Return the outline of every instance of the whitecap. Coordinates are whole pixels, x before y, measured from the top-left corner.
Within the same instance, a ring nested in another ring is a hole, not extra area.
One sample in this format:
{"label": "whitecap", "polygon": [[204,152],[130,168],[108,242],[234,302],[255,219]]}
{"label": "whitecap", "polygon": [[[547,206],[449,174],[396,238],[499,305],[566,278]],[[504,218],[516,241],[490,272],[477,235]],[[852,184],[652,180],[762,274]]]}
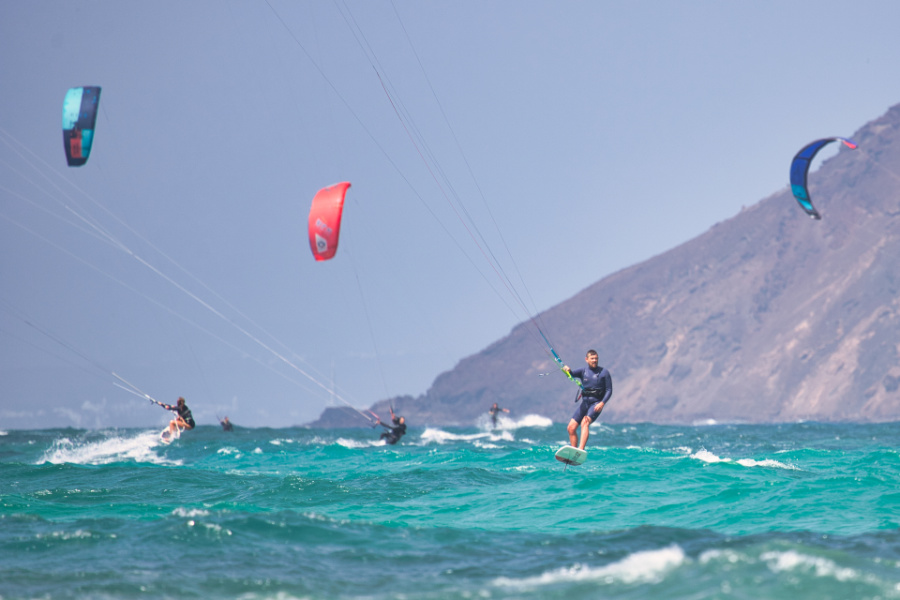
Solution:
{"label": "whitecap", "polygon": [[215,523],[207,523],[203,522],[199,523],[192,519],[187,522],[187,527],[192,527],[199,526],[216,534],[223,534],[227,536],[233,535],[232,531],[225,528]]}
{"label": "whitecap", "polygon": [[767,562],[770,569],[774,572],[792,571],[797,569],[812,570],[818,577],[832,577],[839,581],[848,581],[859,577],[858,572],[852,568],[840,567],[830,559],[803,554],[793,550],[787,551],[774,551],[763,553],[760,557],[763,561]]}
{"label": "whitecap", "polygon": [[[516,441],[512,432],[507,430],[491,430],[470,434],[461,434],[445,431],[441,429],[429,427],[420,435],[421,445],[427,445],[432,443],[441,444],[455,441],[472,442],[475,446],[486,447],[488,443],[504,441],[511,442]],[[496,445],[491,447],[501,447]]]}
{"label": "whitecap", "polygon": [[499,432],[500,433],[494,432],[491,433],[490,439],[494,441],[515,441],[515,438],[512,432],[504,430]]}
{"label": "whitecap", "polygon": [[529,473],[534,472],[538,469],[532,465],[520,465],[513,467],[509,468],[508,470],[520,472],[524,472]]}
{"label": "whitecap", "polygon": [[[286,444],[290,444],[297,443],[297,440],[290,438],[278,438],[269,441],[268,443],[272,445],[279,446]],[[321,439],[315,438],[318,439],[318,445],[323,443]]]}
{"label": "whitecap", "polygon": [[90,464],[94,465],[107,464],[127,460],[157,464],[182,464],[181,461],[173,461],[157,455],[153,449],[162,444],[155,432],[145,432],[131,437],[127,437],[111,434],[107,438],[91,442],[74,442],[68,438],[62,438],[55,440],[51,448],[47,450],[38,464],[48,462],[54,464]]}
{"label": "whitecap", "polygon": [[667,573],[683,564],[686,559],[684,551],[676,544],[661,549],[637,552],[629,555],[619,561],[600,567],[594,567],[578,564],[549,571],[535,577],[516,579],[501,577],[494,580],[494,585],[508,587],[531,587],[556,584],[562,582],[589,581],[602,581],[607,584],[616,583],[660,583]]}
{"label": "whitecap", "polygon": [[499,415],[497,421],[496,428],[493,424],[489,415],[486,414],[479,417],[476,422],[476,426],[480,429],[486,431],[508,430],[512,431],[522,428],[547,428],[553,425],[552,419],[536,414],[527,414],[518,419],[514,419],[505,415]]}
{"label": "whitecap", "polygon": [[731,458],[722,458],[704,449],[702,449],[690,455],[690,457],[710,464],[719,463],[728,463],[737,464],[746,467],[756,467],[779,468],[789,470],[798,470],[796,466],[790,465],[771,459],[756,460],[747,458],[735,460]]}
{"label": "whitecap", "polygon": [[531,427],[540,428],[547,428],[553,426],[553,421],[546,417],[535,414],[529,414],[514,422],[514,427],[517,428]]}
{"label": "whitecap", "polygon": [[421,435],[421,441],[425,444],[433,443],[442,444],[453,441],[472,441],[480,439],[486,439],[490,438],[492,434],[488,432],[477,433],[473,434],[458,434],[445,431],[438,428],[434,428],[428,427]]}
{"label": "whitecap", "polygon": [[727,458],[722,458],[704,449],[702,449],[697,452],[693,454],[691,454],[691,458],[697,459],[710,464],[722,462],[731,462],[731,459]]}
{"label": "whitecap", "polygon": [[740,459],[736,462],[742,466],[749,467],[760,466],[764,467],[779,468],[789,470],[799,470],[797,467],[771,459],[766,459],[759,461],[752,459]]}
{"label": "whitecap", "polygon": [[735,564],[739,562],[745,562],[748,560],[746,556],[729,549],[723,550],[714,549],[710,550],[706,550],[699,556],[698,561],[701,564],[723,561],[731,564]]}
{"label": "whitecap", "polygon": [[56,539],[61,540],[84,539],[88,539],[95,536],[90,531],[78,529],[73,532],[61,531],[52,532],[48,534],[40,533],[36,534],[36,539]]}
{"label": "whitecap", "polygon": [[204,516],[209,516],[210,512],[206,510],[202,509],[188,509],[180,507],[174,509],[171,514],[175,516],[187,518],[194,518]]}
{"label": "whitecap", "polygon": [[385,440],[368,440],[362,441],[343,438],[338,438],[335,443],[344,447],[354,449],[367,448],[377,446],[382,446],[386,445]]}

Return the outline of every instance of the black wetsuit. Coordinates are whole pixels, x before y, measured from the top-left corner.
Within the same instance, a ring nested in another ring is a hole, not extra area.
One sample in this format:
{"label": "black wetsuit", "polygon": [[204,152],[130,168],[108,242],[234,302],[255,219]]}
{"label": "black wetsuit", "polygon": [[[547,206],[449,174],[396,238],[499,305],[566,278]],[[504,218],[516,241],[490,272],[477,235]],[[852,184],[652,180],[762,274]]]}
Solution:
{"label": "black wetsuit", "polygon": [[185,404],[180,407],[176,406],[166,405],[166,409],[177,412],[178,415],[192,430],[195,426],[195,422],[192,416],[190,409]]}
{"label": "black wetsuit", "polygon": [[498,407],[496,408],[492,407],[489,411],[490,416],[491,414],[492,423],[493,427],[496,427],[497,423],[498,415],[498,413],[504,410],[504,409]]}
{"label": "black wetsuit", "polygon": [[233,429],[233,424],[229,421],[222,421],[220,422],[224,431],[232,431]]}
{"label": "black wetsuit", "polygon": [[397,443],[406,432],[406,424],[404,423],[391,426],[382,423],[378,423],[383,427],[385,427],[388,431],[383,432],[379,438],[386,441],[386,443],[392,445]]}

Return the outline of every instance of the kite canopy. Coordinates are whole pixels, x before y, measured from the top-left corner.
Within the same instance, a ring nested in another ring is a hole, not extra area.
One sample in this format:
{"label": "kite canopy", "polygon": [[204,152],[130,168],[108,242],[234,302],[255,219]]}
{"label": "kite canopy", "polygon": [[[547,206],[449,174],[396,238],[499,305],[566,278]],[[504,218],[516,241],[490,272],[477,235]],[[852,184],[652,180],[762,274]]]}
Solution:
{"label": "kite canopy", "polygon": [[807,185],[807,177],[810,166],[816,154],[824,147],[834,141],[839,141],[849,148],[855,149],[858,145],[848,139],[837,137],[831,137],[814,141],[802,148],[793,158],[790,170],[790,181],[793,195],[805,212],[812,218],[821,219],[820,215],[812,205]]}
{"label": "kite canopy", "polygon": [[348,182],[342,182],[319,190],[313,199],[308,220],[309,243],[313,255],[317,261],[329,260],[334,256],[337,250],[344,200],[347,189],[352,185]]}
{"label": "kite canopy", "polygon": [[68,166],[81,166],[87,162],[91,149],[101,88],[96,86],[87,86],[68,89],[64,100],[62,122],[64,145]]}

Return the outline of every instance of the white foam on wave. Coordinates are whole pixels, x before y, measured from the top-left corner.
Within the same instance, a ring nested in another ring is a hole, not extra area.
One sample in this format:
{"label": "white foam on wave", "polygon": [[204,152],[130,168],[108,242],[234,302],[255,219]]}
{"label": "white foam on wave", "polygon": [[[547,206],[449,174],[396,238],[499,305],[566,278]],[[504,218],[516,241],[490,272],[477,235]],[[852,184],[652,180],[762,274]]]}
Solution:
{"label": "white foam on wave", "polygon": [[747,556],[730,549],[721,550],[717,549],[705,550],[699,557],[697,561],[701,564],[706,564],[714,562],[727,562],[731,564],[736,564],[740,562],[748,562],[749,560]]}
{"label": "white foam on wave", "polygon": [[433,443],[442,444],[453,441],[473,441],[477,439],[486,439],[492,434],[488,433],[466,434],[458,434],[449,432],[436,428],[427,427],[425,431],[421,434],[421,441],[426,444]]}
{"label": "white foam on wave", "polygon": [[108,437],[97,441],[85,442],[73,441],[68,438],[57,438],[37,464],[48,462],[54,464],[89,464],[96,465],[131,460],[135,462],[171,465],[180,465],[182,461],[173,461],[159,455],[153,450],[162,444],[156,432],[145,432],[129,437],[112,434]]}
{"label": "white foam on wave", "polygon": [[532,465],[520,465],[516,466],[506,469],[511,471],[520,472],[532,473],[537,471],[536,467]]}
{"label": "white foam on wave", "polygon": [[535,414],[531,414],[525,415],[518,419],[514,419],[508,416],[502,414],[498,416],[496,428],[493,424],[489,415],[485,414],[478,418],[476,422],[476,426],[483,431],[502,431],[500,430],[514,431],[518,429],[531,427],[538,428],[546,428],[553,425],[552,420],[543,416]]}
{"label": "white foam on wave", "polygon": [[343,438],[338,438],[334,443],[347,448],[354,449],[367,448],[386,445],[385,441],[380,439],[376,440],[366,440],[362,441]]}
{"label": "white foam on wave", "polygon": [[722,462],[731,462],[731,459],[726,458],[724,459],[704,449],[701,449],[695,453],[691,454],[691,459],[692,458],[708,463],[712,464]]}
{"label": "white foam on wave", "polygon": [[678,450],[683,451],[690,455],[690,458],[696,459],[709,464],[722,463],[729,463],[738,464],[745,467],[760,467],[777,468],[789,470],[799,470],[797,467],[771,459],[756,460],[747,458],[734,460],[735,459],[724,457],[720,457],[704,449],[692,453],[691,448],[679,448]]}
{"label": "white foam on wave", "polygon": [[773,572],[781,572],[798,570],[811,571],[820,577],[831,577],[839,581],[849,581],[859,578],[859,573],[852,568],[840,567],[830,559],[808,555],[792,550],[786,551],[772,551],[761,554],[760,558],[765,561]]}
{"label": "white foam on wave", "polygon": [[514,441],[514,435],[509,431],[488,431],[471,434],[460,434],[449,432],[436,428],[427,427],[420,437],[423,446],[431,443],[442,444],[455,441],[469,441],[475,444],[479,443],[505,441]]}
{"label": "white foam on wave", "polygon": [[553,421],[546,417],[535,414],[529,414],[514,422],[512,427],[515,429],[528,427],[543,428],[547,428],[553,426]]}
{"label": "white foam on wave", "polygon": [[496,586],[523,588],[557,584],[563,582],[601,581],[608,584],[617,583],[660,583],[667,573],[683,564],[687,560],[684,551],[676,544],[661,549],[637,552],[629,555],[619,561],[600,567],[592,567],[579,564],[549,571],[535,577],[516,579],[501,577],[494,580]]}
{"label": "white foam on wave", "polygon": [[225,535],[226,536],[231,536],[234,534],[231,530],[224,528],[220,525],[215,523],[198,522],[193,519],[189,519],[186,523],[187,527],[199,527],[208,531],[217,536]]}
{"label": "white foam on wave", "polygon": [[765,467],[778,468],[790,470],[799,470],[797,467],[771,459],[766,459],[759,461],[752,459],[740,459],[736,462],[742,466],[749,467],[760,466]]}
{"label": "white foam on wave", "polygon": [[[892,581],[886,581],[872,574],[861,572],[852,568],[840,566],[830,559],[821,557],[813,556],[794,550],[774,551],[760,553],[758,560],[764,562],[773,573],[802,573],[824,578],[832,578],[840,582],[857,581],[870,585],[894,591],[900,591],[900,585]],[[749,564],[757,562],[756,558],[731,550],[714,550],[704,551],[697,560],[702,564],[714,562],[743,563]]]}
{"label": "white foam on wave", "polygon": [[[48,533],[38,533],[35,535],[36,539],[43,539],[62,540],[66,541],[71,540],[76,540],[89,539],[94,537],[93,533],[87,530],[78,529],[73,532],[63,531],[56,531]],[[110,536],[115,538],[115,535]]]}
{"label": "white foam on wave", "polygon": [[0,430],[0,436],[4,436],[8,435],[8,432],[3,430]]}
{"label": "white foam on wave", "polygon": [[292,438],[279,438],[271,440],[268,443],[275,446],[280,446],[288,444],[295,444],[304,443],[307,445],[321,446],[327,443],[322,437],[315,436],[306,442]]}
{"label": "white foam on wave", "polygon": [[187,518],[194,518],[207,516],[211,515],[209,511],[204,509],[188,509],[181,507],[177,507],[179,508],[174,509],[171,514],[175,516]]}

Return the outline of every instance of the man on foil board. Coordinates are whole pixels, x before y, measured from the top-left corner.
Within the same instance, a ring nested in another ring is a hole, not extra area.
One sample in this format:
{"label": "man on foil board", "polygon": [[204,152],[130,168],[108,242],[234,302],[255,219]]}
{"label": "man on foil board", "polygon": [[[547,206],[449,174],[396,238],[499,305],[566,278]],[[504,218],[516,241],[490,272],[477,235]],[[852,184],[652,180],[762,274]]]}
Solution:
{"label": "man on foil board", "polygon": [[[572,377],[581,381],[581,388],[575,400],[580,402],[567,427],[570,443],[559,450],[555,455],[557,459],[568,465],[580,465],[586,460],[587,456],[585,449],[589,436],[589,427],[599,416],[612,394],[612,380],[609,371],[598,364],[599,358],[598,353],[591,348],[586,354],[585,360],[588,366],[580,369],[572,370],[565,364],[562,369]],[[580,444],[577,433],[580,428]]]}

